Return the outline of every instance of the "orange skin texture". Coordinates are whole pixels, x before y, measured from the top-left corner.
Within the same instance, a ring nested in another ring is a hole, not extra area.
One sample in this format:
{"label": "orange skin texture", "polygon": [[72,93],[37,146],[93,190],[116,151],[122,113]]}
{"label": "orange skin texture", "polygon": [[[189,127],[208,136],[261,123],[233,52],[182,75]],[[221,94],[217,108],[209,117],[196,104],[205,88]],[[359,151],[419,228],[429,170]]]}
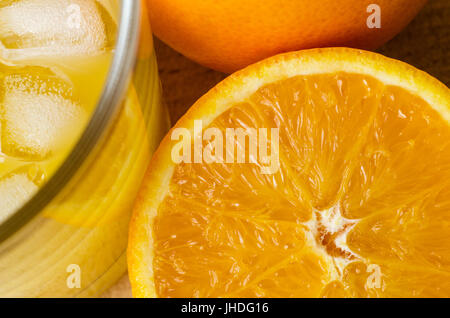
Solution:
{"label": "orange skin texture", "polygon": [[[344,46],[365,49],[375,49],[392,38],[409,23],[428,0],[262,0],[148,0],[150,17],[153,30],[158,37],[170,46],[196,62],[219,71],[230,73],[265,58],[282,52],[319,47]],[[381,9],[381,29],[367,27],[367,20],[372,12],[367,12],[368,5],[377,3]]]}

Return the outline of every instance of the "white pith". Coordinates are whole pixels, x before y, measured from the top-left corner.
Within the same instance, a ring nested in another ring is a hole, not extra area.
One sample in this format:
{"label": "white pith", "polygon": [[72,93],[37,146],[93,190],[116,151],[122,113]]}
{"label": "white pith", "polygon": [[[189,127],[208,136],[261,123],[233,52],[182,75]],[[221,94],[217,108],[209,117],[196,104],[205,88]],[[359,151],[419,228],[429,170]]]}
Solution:
{"label": "white pith", "polygon": [[[354,259],[363,260],[359,255],[354,252],[348,247],[347,240],[348,233],[351,231],[358,222],[358,220],[352,220],[344,217],[341,212],[340,205],[336,204],[330,208],[322,211],[316,211],[312,213],[312,217],[309,221],[304,223],[307,229],[305,232],[306,236],[306,246],[323,258],[328,266],[328,281],[340,280],[342,277],[343,271],[348,264],[356,260]],[[318,243],[317,239],[320,234],[318,229],[321,225],[327,233],[333,234],[345,228],[342,232],[338,234],[334,241],[336,247],[348,253],[353,256],[353,260],[343,256],[341,257],[336,257],[329,254],[324,246]],[[318,219],[317,215],[320,215],[321,219]]]}

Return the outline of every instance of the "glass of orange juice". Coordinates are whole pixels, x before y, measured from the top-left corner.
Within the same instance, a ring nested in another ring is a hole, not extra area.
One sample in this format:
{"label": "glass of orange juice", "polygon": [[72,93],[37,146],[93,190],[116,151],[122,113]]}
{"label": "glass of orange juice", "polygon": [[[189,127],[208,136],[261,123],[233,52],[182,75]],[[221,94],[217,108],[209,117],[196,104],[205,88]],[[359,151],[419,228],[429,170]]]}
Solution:
{"label": "glass of orange juice", "polygon": [[0,297],[82,297],[99,295],[127,271],[125,258],[128,224],[132,206],[151,155],[168,127],[168,120],[160,100],[160,86],[150,29],[144,3],[136,0],[19,0],[0,2]]}

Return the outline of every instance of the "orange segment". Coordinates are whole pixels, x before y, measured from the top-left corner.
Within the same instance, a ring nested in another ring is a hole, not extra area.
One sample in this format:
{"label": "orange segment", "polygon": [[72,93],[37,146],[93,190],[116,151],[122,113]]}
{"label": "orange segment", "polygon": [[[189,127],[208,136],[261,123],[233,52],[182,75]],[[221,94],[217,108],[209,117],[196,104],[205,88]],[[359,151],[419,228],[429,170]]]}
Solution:
{"label": "orange segment", "polygon": [[444,121],[441,115],[430,107],[423,99],[397,87],[385,87],[382,104],[372,125],[364,146],[359,155],[356,171],[350,181],[344,204],[344,214],[352,218],[359,218],[378,211],[395,208],[420,199],[426,195],[440,190],[450,176],[450,132],[447,121]]}
{"label": "orange segment", "polygon": [[344,285],[340,282],[338,281],[334,281],[329,283],[323,288],[321,295],[322,298],[347,298],[350,296],[347,291],[346,292]]}
{"label": "orange segment", "polygon": [[412,204],[368,217],[360,220],[347,238],[347,243],[353,251],[366,259],[376,262],[406,262],[411,265],[424,267],[436,270],[443,270],[450,273],[450,250],[449,246],[450,238],[449,228],[450,212],[449,198],[450,192],[447,182],[446,189],[435,194],[428,194],[421,200]]}
{"label": "orange segment", "polygon": [[309,194],[313,207],[319,209],[330,207],[335,201],[342,183],[350,167],[348,164],[356,154],[366,136],[368,127],[378,104],[382,88],[378,82],[366,76],[341,73],[294,77],[265,86],[258,91],[250,98],[258,109],[266,114],[267,122],[265,127],[277,127],[281,130],[280,135],[281,152],[285,155],[293,174],[297,175],[301,182],[305,186],[302,192]]}
{"label": "orange segment", "polygon": [[[348,49],[335,48],[289,53],[263,61],[231,76],[199,100],[174,128],[185,128],[194,133],[194,120],[202,120],[205,128],[215,128],[225,135],[228,128],[279,128],[279,168],[269,175],[260,172],[265,163],[259,158],[242,163],[174,163],[171,154],[176,143],[168,134],[153,159],[139,196],[130,228],[130,239],[128,255],[130,275],[134,296],[142,297],[449,297],[450,255],[450,92],[443,84],[410,66],[372,53]],[[251,146],[238,141],[236,145],[250,154]],[[213,142],[206,138],[203,142],[204,149]],[[269,151],[275,141],[271,140],[267,146]],[[222,152],[228,151],[224,142]]]}

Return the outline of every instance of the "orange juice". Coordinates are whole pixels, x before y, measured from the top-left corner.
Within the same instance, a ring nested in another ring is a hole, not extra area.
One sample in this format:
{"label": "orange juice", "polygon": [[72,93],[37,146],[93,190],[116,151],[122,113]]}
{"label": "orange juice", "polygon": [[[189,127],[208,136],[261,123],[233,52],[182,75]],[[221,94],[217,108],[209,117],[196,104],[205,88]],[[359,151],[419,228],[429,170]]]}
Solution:
{"label": "orange juice", "polygon": [[[130,77],[127,93],[108,128],[77,172],[35,218],[14,235],[0,245],[0,296],[50,297],[98,295],[126,271],[125,254],[128,224],[133,203],[152,153],[167,128],[167,120],[160,101],[160,88],[150,29],[144,8],[141,8],[141,25],[140,44],[134,72]],[[114,56],[116,35],[120,29],[119,20],[122,1],[106,0],[19,0],[0,3],[0,109],[1,137],[0,160],[0,223],[12,215],[48,181],[70,153],[93,113],[100,97]],[[134,6],[137,2],[123,1],[125,5]],[[132,21],[140,19],[138,14]]]}
{"label": "orange juice", "polygon": [[24,203],[52,174],[67,155],[86,123],[102,91],[110,63],[117,26],[111,15],[105,8],[95,1],[71,0],[50,0],[38,1],[22,0],[0,4],[0,106],[1,139],[0,158],[0,221],[6,218]]}

